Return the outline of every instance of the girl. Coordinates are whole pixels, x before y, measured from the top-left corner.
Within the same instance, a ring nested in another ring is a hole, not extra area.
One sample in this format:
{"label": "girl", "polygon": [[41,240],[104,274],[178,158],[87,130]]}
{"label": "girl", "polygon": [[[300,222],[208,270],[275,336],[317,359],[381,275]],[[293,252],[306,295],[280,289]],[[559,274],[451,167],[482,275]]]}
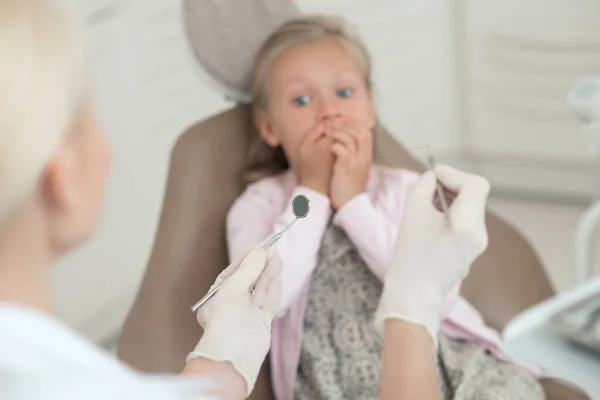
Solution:
{"label": "girl", "polygon": [[[339,19],[315,16],[297,19],[283,25],[265,41],[255,60],[251,88],[257,134],[251,150],[248,180],[252,182],[232,207],[228,216],[227,231],[230,259],[236,259],[251,245],[265,240],[292,221],[291,198],[304,193],[312,202],[309,216],[295,225],[277,244],[278,253],[283,260],[283,286],[282,301],[272,334],[271,367],[274,390],[278,400],[305,399],[376,399],[378,394],[381,357],[381,341],[372,324],[387,266],[391,258],[407,190],[419,178],[415,172],[372,166],[373,135],[376,125],[369,56],[365,47]],[[458,286],[445,300],[439,347],[439,365],[443,392],[455,398],[496,398],[507,392],[510,398],[544,398],[534,375],[512,364],[499,361],[499,335],[484,324],[478,313],[459,294]]]}

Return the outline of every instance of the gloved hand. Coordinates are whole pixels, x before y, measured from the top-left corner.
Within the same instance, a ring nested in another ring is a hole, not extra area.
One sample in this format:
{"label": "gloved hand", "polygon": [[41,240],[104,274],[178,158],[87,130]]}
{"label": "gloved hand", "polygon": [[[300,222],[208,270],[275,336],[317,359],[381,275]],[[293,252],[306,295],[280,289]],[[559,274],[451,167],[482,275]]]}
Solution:
{"label": "gloved hand", "polygon": [[[399,228],[398,237],[388,274],[385,279],[383,292],[375,318],[376,329],[383,334],[385,320],[392,318],[405,320],[425,327],[431,334],[435,344],[440,325],[442,302],[451,289],[461,282],[468,273],[473,262],[487,247],[488,239],[485,221],[485,209],[487,197],[489,193],[489,184],[485,178],[458,171],[448,166],[438,165],[433,172],[427,171],[412,188],[407,196],[403,219]],[[458,194],[449,208],[449,220],[433,206],[437,180],[446,188]]]}
{"label": "gloved hand", "polygon": [[281,283],[280,274],[282,266],[281,258],[275,256],[270,259],[259,246],[249,252],[244,259],[229,266],[219,275],[213,286],[227,279],[215,296],[199,309],[197,316],[198,322],[204,329],[204,334],[194,350],[188,355],[187,360],[198,357],[202,357],[216,361],[230,361],[236,370],[246,380],[248,396],[252,391],[261,366],[270,348],[271,330],[271,323],[279,306],[281,298]]}

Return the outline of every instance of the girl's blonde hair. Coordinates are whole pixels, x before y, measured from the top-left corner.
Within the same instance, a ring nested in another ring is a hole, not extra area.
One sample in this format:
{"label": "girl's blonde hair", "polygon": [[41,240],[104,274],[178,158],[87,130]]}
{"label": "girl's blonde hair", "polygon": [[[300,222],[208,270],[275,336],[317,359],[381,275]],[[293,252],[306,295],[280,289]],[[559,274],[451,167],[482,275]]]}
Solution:
{"label": "girl's blonde hair", "polygon": [[34,191],[40,176],[78,112],[84,93],[83,55],[79,41],[80,34],[72,17],[60,0],[0,0],[0,224],[13,208],[29,194]]}
{"label": "girl's blonde hair", "polygon": [[[283,24],[266,39],[256,56],[251,76],[250,89],[253,109],[267,109],[269,100],[266,90],[268,78],[275,63],[283,54],[296,46],[325,39],[332,39],[339,43],[356,61],[364,73],[365,84],[368,90],[372,90],[371,71],[371,61],[369,53],[366,47],[359,37],[354,28],[343,19],[338,17],[319,15],[312,15],[298,18]],[[262,139],[255,128],[250,143],[250,149],[245,179],[249,183],[285,170],[289,165],[281,147],[275,148],[269,147]]]}

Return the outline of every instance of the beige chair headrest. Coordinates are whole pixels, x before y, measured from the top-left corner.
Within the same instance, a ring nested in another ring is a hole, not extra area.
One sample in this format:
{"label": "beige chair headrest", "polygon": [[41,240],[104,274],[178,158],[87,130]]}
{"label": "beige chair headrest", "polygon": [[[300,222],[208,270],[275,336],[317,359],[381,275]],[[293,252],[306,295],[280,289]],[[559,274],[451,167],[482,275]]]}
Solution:
{"label": "beige chair headrest", "polygon": [[183,0],[183,12],[184,28],[192,51],[199,64],[212,78],[216,80],[230,98],[236,101],[245,103],[249,101],[249,83],[251,70],[255,55],[263,42],[273,31],[283,23],[302,14],[292,0]]}

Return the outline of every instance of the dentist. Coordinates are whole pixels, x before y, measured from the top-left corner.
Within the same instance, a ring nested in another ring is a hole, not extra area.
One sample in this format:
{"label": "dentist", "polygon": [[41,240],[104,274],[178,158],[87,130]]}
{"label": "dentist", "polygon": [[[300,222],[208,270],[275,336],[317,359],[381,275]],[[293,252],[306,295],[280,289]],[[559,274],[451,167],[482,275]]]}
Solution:
{"label": "dentist", "polygon": [[[53,316],[51,284],[52,263],[86,241],[92,235],[100,218],[109,163],[108,143],[94,115],[88,92],[78,29],[60,0],[0,0],[0,398],[4,400],[123,399],[131,400],[244,399],[252,390],[260,367],[269,349],[271,322],[279,305],[281,260],[255,247],[243,259],[233,263],[218,277],[216,284],[230,276],[219,292],[199,311],[198,320],[206,332],[188,356],[186,367],[178,377],[140,374],[80,337]],[[472,261],[485,249],[487,238],[483,216],[489,186],[484,179],[441,166],[434,172],[426,173],[410,192],[395,254],[376,317],[377,327],[384,336],[384,353],[381,399],[439,399],[435,360],[435,339],[439,326],[439,311],[444,294],[467,274]],[[450,225],[432,205],[436,179],[458,194],[450,209]]]}

